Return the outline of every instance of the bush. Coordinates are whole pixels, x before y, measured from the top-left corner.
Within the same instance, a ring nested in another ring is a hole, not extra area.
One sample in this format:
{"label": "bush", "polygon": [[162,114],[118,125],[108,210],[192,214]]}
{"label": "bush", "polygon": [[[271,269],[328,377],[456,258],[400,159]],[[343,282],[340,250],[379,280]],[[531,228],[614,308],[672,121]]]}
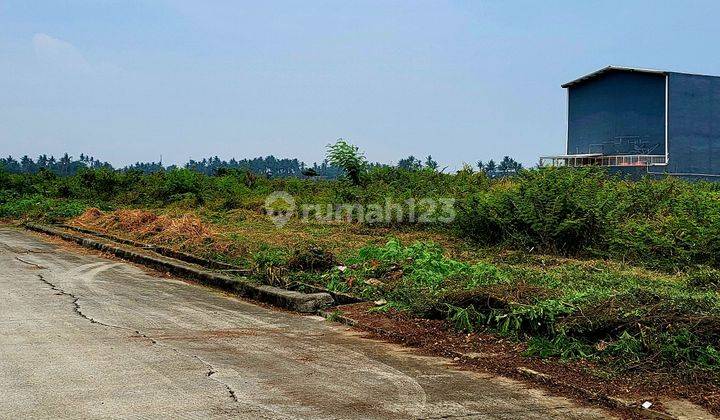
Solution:
{"label": "bush", "polygon": [[716,266],[720,263],[720,196],[717,184],[693,183],[669,178],[660,180],[644,179],[637,182],[627,181],[593,169],[554,168],[523,171],[512,181],[493,183],[489,191],[472,194],[460,199],[457,206],[458,216],[455,224],[459,233],[483,243],[498,244],[522,249],[576,256],[595,256],[618,259],[669,271],[678,270],[697,264]]}
{"label": "bush", "polygon": [[510,185],[503,183],[496,184],[490,191],[471,196],[459,202],[458,225],[461,231],[479,240],[493,243],[506,242],[515,246],[532,247],[551,252],[570,254],[590,248],[602,240],[603,227],[613,216],[607,203],[614,201],[615,191],[604,187],[609,181],[602,172],[587,170],[568,170],[561,168],[550,168],[533,171],[522,171]]}
{"label": "bush", "polygon": [[278,284],[283,285],[287,279],[285,279],[287,260],[287,256],[284,250],[262,246],[259,250],[252,255],[252,268],[255,275],[259,277],[262,282],[272,285]]}
{"label": "bush", "polygon": [[49,198],[39,195],[33,195],[31,196],[11,199],[4,202],[0,203],[0,218],[12,218],[19,219],[26,218],[54,223],[82,214],[88,206],[85,202],[78,200],[70,200]]}

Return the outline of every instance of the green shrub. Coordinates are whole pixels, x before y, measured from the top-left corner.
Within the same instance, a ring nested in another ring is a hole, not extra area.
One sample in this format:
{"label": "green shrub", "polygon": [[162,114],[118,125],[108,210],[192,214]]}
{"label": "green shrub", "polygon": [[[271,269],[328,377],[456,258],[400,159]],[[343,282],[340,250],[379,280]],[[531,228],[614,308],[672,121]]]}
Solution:
{"label": "green shrub", "polygon": [[252,269],[255,276],[259,277],[262,282],[272,285],[279,284],[285,284],[286,278],[287,253],[283,250],[262,245],[258,251],[252,254]]}
{"label": "green shrub", "polygon": [[33,195],[31,196],[13,199],[0,203],[0,218],[28,219],[50,222],[59,222],[69,218],[77,216],[83,213],[88,206],[85,202],[78,200],[70,200],[51,198],[47,198],[40,195]]}
{"label": "green shrub", "polygon": [[[430,169],[412,170],[362,164],[360,183],[289,178],[270,179],[239,170],[218,170],[217,176],[209,176],[187,169],[175,169],[149,174],[131,170],[83,169],[73,176],[60,177],[45,169],[33,174],[0,173],[0,200],[36,198],[78,200],[106,207],[132,206],[151,207],[170,205],[179,208],[203,207],[223,211],[241,208],[260,211],[268,194],[277,191],[286,191],[293,195],[298,206],[313,204],[309,216],[324,214],[336,204],[396,206],[406,217],[398,219],[396,209],[388,224],[393,226],[410,223],[407,216],[415,206],[415,215],[424,214],[431,223],[423,227],[453,232],[482,244],[494,244],[529,252],[539,252],[573,256],[610,258],[671,272],[701,265],[720,269],[720,183],[688,182],[673,178],[627,181],[597,169],[547,168],[524,170],[510,178],[491,180],[484,174],[466,167],[454,174],[447,174]],[[434,207],[426,199],[438,200],[447,198],[455,201],[456,219],[446,224],[439,218],[449,214],[442,205]],[[6,208],[4,217],[21,217],[23,207],[29,211],[31,207],[16,204],[15,208]]]}
{"label": "green shrub", "polygon": [[720,193],[717,184],[693,183],[671,178],[658,180],[646,179],[634,182],[611,176],[600,170],[567,168],[544,168],[536,170],[523,171],[512,180],[494,183],[489,191],[476,193],[460,198],[457,205],[458,213],[456,224],[459,233],[483,243],[500,244],[516,248],[568,255],[612,258],[669,271],[681,269],[697,264],[718,266],[720,247]]}

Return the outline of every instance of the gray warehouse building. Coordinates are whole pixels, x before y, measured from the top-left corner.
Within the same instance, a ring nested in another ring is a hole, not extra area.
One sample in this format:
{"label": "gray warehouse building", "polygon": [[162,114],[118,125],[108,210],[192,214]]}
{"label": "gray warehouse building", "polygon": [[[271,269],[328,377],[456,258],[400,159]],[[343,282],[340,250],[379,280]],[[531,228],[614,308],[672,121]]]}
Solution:
{"label": "gray warehouse building", "polygon": [[566,150],[564,155],[542,157],[540,161],[544,164],[575,166],[605,166],[632,173],[669,174],[687,177],[713,178],[720,175],[720,77],[655,70],[609,66],[562,85],[567,91],[568,118]]}

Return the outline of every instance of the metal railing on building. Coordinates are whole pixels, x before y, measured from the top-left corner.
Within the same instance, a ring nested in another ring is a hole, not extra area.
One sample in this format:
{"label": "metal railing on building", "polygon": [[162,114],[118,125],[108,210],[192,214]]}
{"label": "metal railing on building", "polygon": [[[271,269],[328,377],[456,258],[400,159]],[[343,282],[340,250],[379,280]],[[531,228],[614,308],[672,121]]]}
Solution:
{"label": "metal railing on building", "polygon": [[642,167],[663,165],[667,164],[666,155],[614,155],[592,154],[576,154],[574,155],[561,155],[540,157],[540,162],[541,166],[570,166],[574,167],[585,166],[624,167]]}

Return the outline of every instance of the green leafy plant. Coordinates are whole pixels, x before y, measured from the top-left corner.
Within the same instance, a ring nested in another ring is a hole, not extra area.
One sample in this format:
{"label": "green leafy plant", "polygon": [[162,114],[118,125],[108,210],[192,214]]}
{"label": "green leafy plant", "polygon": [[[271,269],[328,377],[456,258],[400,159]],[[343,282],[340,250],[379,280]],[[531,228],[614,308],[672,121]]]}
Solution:
{"label": "green leafy plant", "polygon": [[287,255],[283,250],[266,246],[262,246],[259,250],[252,255],[253,272],[258,276],[266,283],[273,285],[279,284],[281,285],[285,283]]}
{"label": "green leafy plant", "polygon": [[353,145],[342,139],[338,139],[335,143],[327,146],[327,158],[331,165],[340,167],[353,185],[360,185],[362,176],[366,168],[367,163],[364,156],[357,146]]}
{"label": "green leafy plant", "polygon": [[482,315],[475,309],[473,305],[470,305],[466,307],[460,307],[449,304],[446,304],[447,308],[447,318],[457,330],[468,332],[473,332],[482,321]]}

